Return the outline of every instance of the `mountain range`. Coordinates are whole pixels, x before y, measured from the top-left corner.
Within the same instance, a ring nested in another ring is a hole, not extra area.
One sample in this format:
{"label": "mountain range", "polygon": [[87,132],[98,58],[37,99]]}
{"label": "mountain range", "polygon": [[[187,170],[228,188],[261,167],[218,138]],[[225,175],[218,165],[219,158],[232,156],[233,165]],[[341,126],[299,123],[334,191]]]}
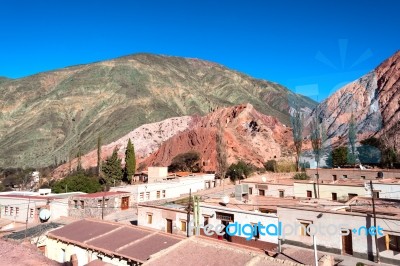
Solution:
{"label": "mountain range", "polygon": [[[96,164],[96,145],[98,136],[102,136],[104,160],[116,146],[122,158],[128,137],[133,139],[138,159],[142,165],[168,165],[174,156],[182,152],[197,150],[202,154],[203,165],[211,171],[215,166],[215,124],[219,121],[225,122],[224,135],[227,142],[229,163],[242,158],[258,166],[268,159],[292,159],[293,153],[290,123],[291,103],[296,102],[308,118],[317,115],[326,124],[329,140],[333,143],[343,142],[348,130],[348,122],[352,114],[356,119],[359,139],[385,134],[396,140],[398,135],[399,109],[399,51],[374,70],[357,80],[345,86],[319,104],[308,98],[294,93],[277,83],[256,79],[218,64],[202,60],[147,54],[138,54],[86,65],[75,66],[18,79],[0,78],[0,167],[41,167],[71,160],[71,168],[75,165],[77,152],[85,154],[81,159],[85,168]],[[69,171],[64,163],[56,172],[61,175]]]}
{"label": "mountain range", "polygon": [[96,147],[97,136],[102,135],[104,143],[109,143],[118,139],[139,126],[169,118],[187,115],[204,115],[217,108],[246,103],[250,103],[262,113],[276,117],[285,124],[289,124],[288,103],[290,98],[297,99],[301,106],[310,111],[315,107],[316,103],[310,99],[293,93],[286,88],[276,83],[255,79],[217,64],[201,60],[148,54],[138,54],[86,65],[80,65],[43,73],[19,79],[1,79],[0,87],[0,167],[12,166],[17,167],[31,166],[36,167],[49,165],[75,157],[78,152],[85,153]]}

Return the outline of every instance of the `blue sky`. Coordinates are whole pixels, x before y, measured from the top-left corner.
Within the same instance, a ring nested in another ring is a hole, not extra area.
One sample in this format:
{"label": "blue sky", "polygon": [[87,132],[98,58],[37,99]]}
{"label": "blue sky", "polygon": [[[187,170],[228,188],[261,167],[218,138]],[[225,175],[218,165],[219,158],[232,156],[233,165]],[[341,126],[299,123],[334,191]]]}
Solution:
{"label": "blue sky", "polygon": [[163,1],[75,1],[32,1],[2,0],[0,12],[0,76],[16,78],[67,66],[103,60],[139,52],[143,52],[199,58],[217,62],[255,77],[277,82],[320,101],[342,85],[359,77],[372,69],[400,48],[400,41],[398,13],[400,1],[345,1],[341,0],[331,1],[267,1],[177,1],[173,0]]}

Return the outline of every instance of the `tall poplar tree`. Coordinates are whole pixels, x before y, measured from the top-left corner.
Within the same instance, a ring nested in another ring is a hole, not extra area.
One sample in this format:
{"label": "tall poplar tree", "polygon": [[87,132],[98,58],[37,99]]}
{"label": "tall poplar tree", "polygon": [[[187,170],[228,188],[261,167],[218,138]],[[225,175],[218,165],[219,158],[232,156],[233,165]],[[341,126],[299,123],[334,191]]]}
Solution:
{"label": "tall poplar tree", "polygon": [[135,155],[134,146],[131,141],[129,138],[125,154],[125,168],[124,175],[126,180],[130,183],[133,175],[135,174],[136,166],[136,160]]}

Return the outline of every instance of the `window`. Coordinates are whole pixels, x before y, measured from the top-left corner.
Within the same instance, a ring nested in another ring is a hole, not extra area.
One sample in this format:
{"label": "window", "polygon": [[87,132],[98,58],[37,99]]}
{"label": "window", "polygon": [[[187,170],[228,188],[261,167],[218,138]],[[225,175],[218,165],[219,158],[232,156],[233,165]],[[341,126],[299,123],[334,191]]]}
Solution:
{"label": "window", "polygon": [[161,191],[157,191],[157,198],[158,200],[161,196]]}
{"label": "window", "polygon": [[252,195],[253,193],[252,194],[253,191],[252,190],[254,189],[250,188],[249,189],[249,194]]}
{"label": "window", "polygon": [[348,198],[349,200],[357,196],[358,196],[358,194],[350,193],[348,193]]}
{"label": "window", "polygon": [[76,200],[74,200],[74,208],[76,208],[77,210],[78,206],[78,201]]}
{"label": "window", "polygon": [[166,196],[166,190],[162,190],[162,197],[165,198]]}
{"label": "window", "polygon": [[152,218],[153,214],[152,213],[148,213],[147,216],[147,222],[148,224],[152,224]]}
{"label": "window", "polygon": [[343,178],[348,178],[348,176],[347,175],[343,175]]}
{"label": "window", "polygon": [[204,216],[204,221],[203,225],[205,226],[209,224],[209,217],[208,216]]}
{"label": "window", "polygon": [[362,179],[366,179],[366,176],[361,176]]}
{"label": "window", "polygon": [[7,214],[8,216],[8,206],[5,206],[4,212],[6,216]]}
{"label": "window", "polygon": [[380,198],[379,197],[379,191],[374,191],[373,193],[373,197],[376,199]]}
{"label": "window", "polygon": [[80,201],[81,207],[81,209],[84,209],[84,201],[82,200]]}
{"label": "window", "polygon": [[265,190],[261,189],[259,189],[259,195],[261,196],[265,196]]}
{"label": "window", "polygon": [[280,198],[284,198],[284,190],[279,190],[279,196]]}
{"label": "window", "polygon": [[97,205],[98,208],[101,208],[102,206],[102,200],[98,200]]}
{"label": "window", "polygon": [[389,235],[389,234],[385,236],[386,248],[388,250],[397,251],[395,252],[400,252],[400,236],[394,235]]}
{"label": "window", "polygon": [[142,201],[144,200],[144,192],[140,192],[139,196],[139,200]]}
{"label": "window", "polygon": [[300,235],[303,236],[310,236],[310,235],[307,231],[307,227],[311,224],[313,223],[305,221],[300,221]]}
{"label": "window", "polygon": [[16,212],[16,216],[18,216],[19,212],[19,207],[16,207],[16,211],[15,209]]}
{"label": "window", "polygon": [[10,207],[10,215],[11,217],[14,213],[14,207]]}
{"label": "window", "polygon": [[34,209],[32,208],[31,207],[29,217],[32,218],[33,218],[34,214]]}
{"label": "window", "polygon": [[104,207],[107,208],[108,206],[109,199],[105,199],[104,203]]}
{"label": "window", "polygon": [[337,179],[337,175],[333,175],[333,181],[336,181]]}
{"label": "window", "polygon": [[337,193],[332,193],[332,201],[337,201]]}
{"label": "window", "polygon": [[308,190],[307,191],[307,196],[308,198],[312,198],[312,191]]}
{"label": "window", "polygon": [[146,200],[150,200],[150,192],[146,192]]}
{"label": "window", "polygon": [[187,229],[186,224],[187,226],[186,220],[181,220],[181,231],[182,231],[186,232],[186,227]]}

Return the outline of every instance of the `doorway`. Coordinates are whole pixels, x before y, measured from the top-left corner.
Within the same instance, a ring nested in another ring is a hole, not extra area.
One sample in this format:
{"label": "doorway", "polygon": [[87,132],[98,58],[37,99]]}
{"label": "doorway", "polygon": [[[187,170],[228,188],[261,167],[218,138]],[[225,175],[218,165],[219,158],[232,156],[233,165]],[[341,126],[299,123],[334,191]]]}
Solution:
{"label": "doorway", "polygon": [[122,197],[121,204],[121,210],[124,210],[129,208],[129,197]]}
{"label": "doorway", "polygon": [[[352,240],[352,234],[351,230],[348,230],[349,234],[347,235],[342,235],[342,254],[353,255]],[[347,232],[347,230],[342,230],[342,234],[348,233]]]}
{"label": "doorway", "polygon": [[[224,233],[223,238],[229,242],[232,242],[232,237],[228,234],[225,232],[225,235]],[[229,224],[231,222],[223,220],[222,223],[225,227],[226,228]]]}
{"label": "doorway", "polygon": [[167,233],[171,233],[172,235],[172,220],[170,219],[166,219],[166,231]]}

